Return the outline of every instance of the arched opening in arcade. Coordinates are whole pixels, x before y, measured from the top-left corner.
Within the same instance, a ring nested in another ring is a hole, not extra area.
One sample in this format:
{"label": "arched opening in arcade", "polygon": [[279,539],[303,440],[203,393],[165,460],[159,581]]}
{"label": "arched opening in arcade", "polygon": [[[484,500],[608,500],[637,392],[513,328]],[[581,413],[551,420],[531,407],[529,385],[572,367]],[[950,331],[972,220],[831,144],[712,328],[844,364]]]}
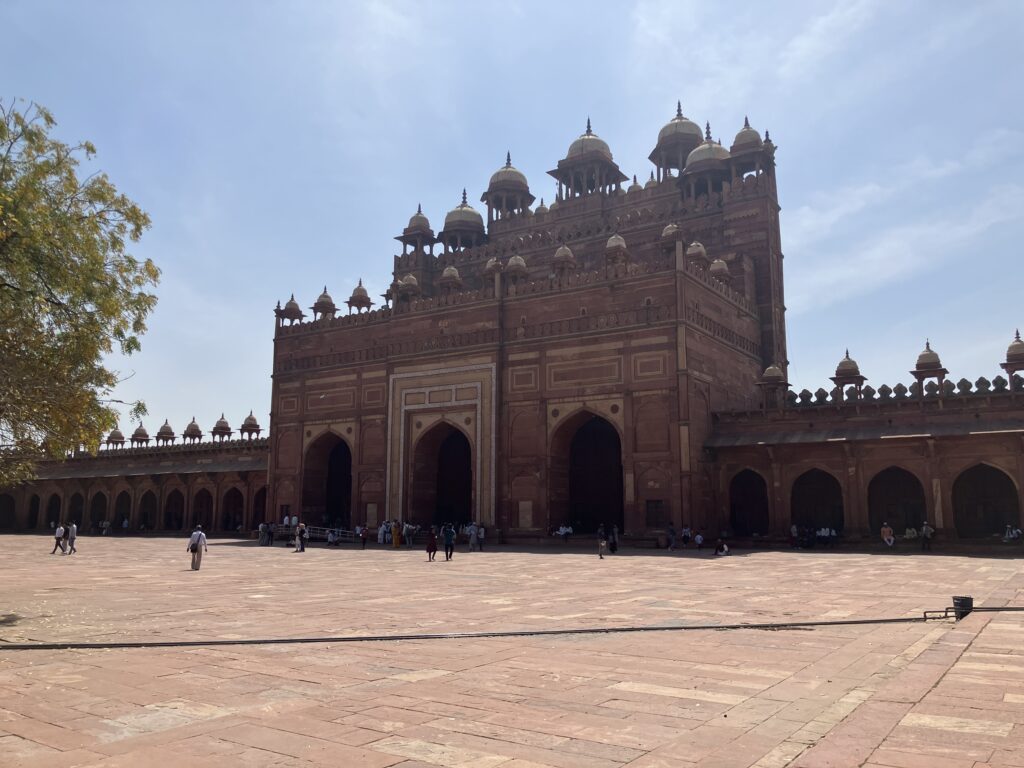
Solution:
{"label": "arched opening in arcade", "polygon": [[440,525],[449,522],[456,524],[469,523],[475,519],[473,501],[474,495],[471,444],[464,433],[447,422],[439,422],[422,435],[416,444],[413,454],[411,478],[408,498],[407,519],[411,524],[423,526]]}
{"label": "arched opening in arcade", "polygon": [[802,529],[817,530],[823,528],[835,529],[838,534],[842,532],[844,525],[844,513],[842,489],[837,479],[829,473],[819,469],[811,469],[800,476],[793,485],[791,496],[791,522]]}
{"label": "arched opening in arcade", "polygon": [[26,523],[26,528],[29,530],[33,530],[37,528],[39,524],[40,509],[41,505],[40,496],[33,494],[30,499],[28,513]]}
{"label": "arched opening in arcade", "polygon": [[80,529],[82,527],[84,516],[84,498],[82,494],[76,492],[70,497],[68,508],[68,521],[73,523]]}
{"label": "arched opening in arcade", "polygon": [[0,530],[7,531],[14,530],[16,526],[15,499],[10,494],[0,494]]}
{"label": "arched opening in arcade", "polygon": [[253,499],[253,512],[252,527],[255,528],[261,524],[267,522],[266,517],[267,487],[263,487],[258,490]]}
{"label": "arched opening in arcade", "polygon": [[345,440],[333,432],[327,432],[312,443],[306,453],[303,475],[302,498],[302,520],[308,524],[344,528],[351,528],[352,462],[352,453]]}
{"label": "arched opening in arcade", "polygon": [[158,515],[158,505],[156,496],[153,491],[146,491],[140,500],[139,506],[138,527],[139,531],[151,531],[155,529],[157,525]]}
{"label": "arched opening in arcade", "polygon": [[602,523],[609,533],[614,525],[624,532],[624,495],[621,441],[618,432],[610,422],[592,413],[583,411],[570,418],[558,428],[552,439],[551,452],[550,494],[551,526],[570,524],[577,535],[594,533]]}
{"label": "arched opening in arcade", "polygon": [[1018,490],[1011,477],[1001,470],[987,464],[978,464],[962,472],[955,480],[952,488],[955,525],[958,536],[965,538],[987,537],[1004,533],[1007,524],[1017,528],[1020,524],[1020,508]]}
{"label": "arched opening in arcade", "polygon": [[761,474],[749,469],[745,469],[734,476],[729,485],[730,515],[731,530],[735,536],[767,535],[769,528],[769,502],[767,485]]}
{"label": "arched opening in arcade", "polygon": [[93,496],[90,502],[89,509],[89,524],[90,530],[99,530],[102,523],[106,520],[107,510],[107,497],[105,493],[101,492],[97,492]]}
{"label": "arched opening in arcade", "polygon": [[166,498],[164,505],[164,529],[171,531],[180,531],[184,525],[184,515],[185,499],[183,493],[178,489],[172,489]]}
{"label": "arched opening in arcade", "polygon": [[920,529],[926,518],[926,504],[923,486],[915,475],[899,467],[889,467],[874,476],[868,485],[868,507],[870,531],[877,534],[886,522],[898,535],[902,535],[908,528]]}
{"label": "arched opening in arcade", "polygon": [[54,493],[48,498],[46,517],[47,527],[52,529],[61,523],[62,501],[59,493]]}
{"label": "arched opening in arcade", "polygon": [[126,529],[126,520],[130,526],[132,506],[132,501],[131,494],[127,491],[121,491],[116,498],[114,518],[112,525],[116,530],[120,531]]}
{"label": "arched opening in arcade", "polygon": [[205,489],[200,489],[195,495],[193,501],[193,516],[192,528],[196,525],[201,525],[203,529],[208,531],[212,529],[213,517],[213,497],[209,490]]}
{"label": "arched opening in arcade", "polygon": [[221,512],[221,530],[229,532],[239,532],[243,523],[244,507],[244,498],[240,490],[236,488],[231,488],[224,495]]}

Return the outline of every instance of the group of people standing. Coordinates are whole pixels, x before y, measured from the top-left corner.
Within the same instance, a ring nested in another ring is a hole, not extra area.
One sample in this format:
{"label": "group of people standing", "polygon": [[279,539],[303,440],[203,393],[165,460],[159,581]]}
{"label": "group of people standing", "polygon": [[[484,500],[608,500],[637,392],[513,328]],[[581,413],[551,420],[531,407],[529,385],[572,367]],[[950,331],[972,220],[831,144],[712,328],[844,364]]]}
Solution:
{"label": "group of people standing", "polygon": [[50,554],[55,554],[59,548],[62,555],[69,555],[77,552],[76,545],[77,532],[78,528],[75,522],[72,521],[66,524],[59,523],[54,530],[55,543],[53,549]]}

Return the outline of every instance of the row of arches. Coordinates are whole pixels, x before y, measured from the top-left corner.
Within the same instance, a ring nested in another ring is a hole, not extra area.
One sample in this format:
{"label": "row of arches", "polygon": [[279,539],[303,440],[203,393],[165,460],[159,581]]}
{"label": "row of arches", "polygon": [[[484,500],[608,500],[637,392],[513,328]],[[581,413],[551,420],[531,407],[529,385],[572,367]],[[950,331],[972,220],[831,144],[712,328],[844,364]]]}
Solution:
{"label": "row of arches", "polygon": [[[960,538],[980,538],[1003,532],[1006,525],[1018,526],[1020,522],[1020,502],[1017,488],[1011,477],[1001,470],[988,464],[978,464],[961,472],[954,481],[952,489],[954,526]],[[868,484],[868,523],[870,531],[879,531],[885,522],[901,533],[905,528],[919,528],[927,516],[925,489],[915,474],[893,465],[877,473]],[[844,505],[842,488],[835,476],[824,470],[815,468],[803,473],[793,484],[790,501],[791,523],[803,528],[817,529],[825,527],[842,531],[845,525]],[[768,488],[764,476],[751,469],[744,469],[733,477],[729,484],[730,524],[734,533],[740,536],[770,533]]]}
{"label": "row of arches", "polygon": [[[231,531],[243,530],[247,525],[257,526],[266,520],[267,488],[260,488],[253,497],[252,521],[245,521],[245,497],[239,488],[233,487],[225,491],[215,520],[215,499],[212,491],[205,488],[195,491],[191,498],[190,512],[186,515],[186,491],[175,488],[167,493],[161,506],[157,491],[146,490],[134,505],[132,494],[126,490],[111,496],[101,490],[91,496],[86,509],[86,498],[81,492],[74,492],[66,498],[55,492],[42,499],[37,493],[29,497],[23,528],[31,530],[42,528],[49,529],[62,522],[73,522],[82,530],[98,530],[109,521],[111,528],[147,531],[178,531],[200,524],[208,530]],[[15,530],[18,526],[16,503],[12,494],[0,494],[0,530]]]}

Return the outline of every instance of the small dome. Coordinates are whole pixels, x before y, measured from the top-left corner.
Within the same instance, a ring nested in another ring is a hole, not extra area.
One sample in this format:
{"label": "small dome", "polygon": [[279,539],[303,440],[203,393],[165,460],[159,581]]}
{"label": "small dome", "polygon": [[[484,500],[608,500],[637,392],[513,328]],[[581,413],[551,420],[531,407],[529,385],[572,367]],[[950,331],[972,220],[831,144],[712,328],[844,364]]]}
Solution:
{"label": "small dome", "polygon": [[711,263],[709,269],[709,273],[716,278],[729,277],[729,269],[727,263],[720,258],[716,258]]}
{"label": "small dome", "polygon": [[847,349],[844,358],[838,363],[835,374],[836,377],[855,376],[859,376],[860,372],[859,367],[856,361],[851,358]]}
{"label": "small dome", "polygon": [[762,376],[762,380],[766,382],[778,382],[780,383],[785,381],[785,375],[777,365],[773,364],[766,368]]}
{"label": "small dome", "polygon": [[244,419],[243,423],[243,427],[250,428],[258,428],[259,424],[252,411],[250,411],[250,414]]}
{"label": "small dome", "polygon": [[313,311],[321,314],[328,313],[332,313],[336,311],[336,306],[327,290],[325,285],[323,291],[312,307]]}
{"label": "small dome", "polygon": [[535,211],[536,214],[546,214],[549,210],[545,203],[542,197],[538,206]]}
{"label": "small dome", "polygon": [[457,280],[461,278],[456,267],[449,265],[442,270],[442,279],[453,279]]}
{"label": "small dome", "polygon": [[683,115],[681,109],[681,102],[677,102],[677,111],[675,117],[660,130],[658,137],[658,145],[662,144],[671,138],[678,137],[684,137],[699,144],[703,138],[700,126]]}
{"label": "small dome", "polygon": [[464,188],[461,203],[450,211],[446,216],[444,226],[446,230],[473,229],[482,231],[484,227],[482,215],[467,203],[466,191]]}
{"label": "small dome", "polygon": [[223,413],[222,416],[216,422],[212,431],[212,434],[216,436],[229,436],[232,431]]}
{"label": "small dome", "polygon": [[757,131],[750,126],[749,121],[745,116],[744,122],[744,126],[736,135],[731,148],[732,152],[763,147],[763,143],[761,138]]}
{"label": "small dome", "polygon": [[626,247],[626,243],[623,237],[617,233],[614,233],[608,240],[606,244],[606,250],[625,249]]}
{"label": "small dome", "polygon": [[109,434],[106,441],[108,443],[123,443],[125,439],[123,433],[119,429],[115,427]]}
{"label": "small dome", "polygon": [[528,192],[528,183],[525,175],[511,164],[510,153],[507,153],[505,165],[499,169],[491,176],[488,187],[490,189],[499,185],[520,187]]}
{"label": "small dome", "polygon": [[428,218],[422,212],[421,204],[417,206],[417,211],[410,219],[406,230],[409,232],[426,232],[430,231],[430,224]]}
{"label": "small dome", "polygon": [[148,440],[149,436],[147,431],[144,427],[140,421],[139,427],[133,432],[132,437],[133,440]]}
{"label": "small dome", "polygon": [[628,188],[626,193],[632,193],[642,191],[643,187],[638,183],[637,176],[634,174],[632,178],[632,182]]}
{"label": "small dome", "polygon": [[573,252],[567,245],[563,244],[556,249],[553,259],[556,263],[563,264],[575,264],[575,257]]}
{"label": "small dome", "polygon": [[281,312],[281,316],[287,319],[294,320],[300,320],[305,316],[301,309],[293,294],[286,303],[283,310]]}
{"label": "small dome", "polygon": [[650,175],[649,180],[645,183],[644,188],[647,189],[652,189],[657,187],[658,183],[654,175],[653,170]]}
{"label": "small dome", "polygon": [[410,273],[405,276],[401,281],[402,284],[408,286],[418,286],[418,281],[416,277]]}
{"label": "small dome", "polygon": [[514,276],[525,276],[528,272],[527,265],[525,259],[521,256],[516,254],[509,259],[505,270],[505,272]]}
{"label": "small dome", "polygon": [[493,274],[502,270],[501,263],[497,257],[492,257],[487,260],[484,269],[485,274]]}
{"label": "small dome", "polygon": [[368,293],[365,287],[364,287],[360,278],[357,285],[353,290],[351,298],[368,298]]}
{"label": "small dome", "polygon": [[599,152],[606,156],[609,160],[612,159],[612,154],[608,145],[605,141],[601,139],[592,131],[590,120],[588,117],[586,131],[577,138],[570,146],[565,159],[570,159],[591,152]]}
{"label": "small dome", "polygon": [[707,261],[707,253],[705,247],[700,242],[694,241],[687,247],[686,254],[687,258],[695,258]]}
{"label": "small dome", "polygon": [[920,370],[936,369],[941,368],[941,362],[939,356],[930,346],[930,342],[926,340],[926,347],[918,356],[915,369]]}
{"label": "small dome", "polygon": [[1015,335],[1015,337],[1008,347],[1006,355],[1006,363],[1024,363],[1024,341],[1021,340],[1019,329]]}
{"label": "small dome", "polygon": [[686,170],[692,170],[694,165],[698,168],[704,164],[716,164],[722,161],[728,160],[731,156],[728,150],[723,147],[720,143],[712,140],[710,132],[710,127],[708,123],[706,130],[705,140],[697,147],[689,153],[686,162]]}
{"label": "small dome", "polygon": [[165,423],[159,429],[157,435],[159,437],[166,437],[173,438],[175,435],[173,428],[169,425],[169,421],[165,419]]}
{"label": "small dome", "polygon": [[317,300],[317,303],[324,303],[333,304],[333,300],[327,290],[325,285],[323,291]]}
{"label": "small dome", "polygon": [[679,227],[674,223],[670,223],[666,225],[662,231],[661,236],[663,239],[674,238],[679,231]]}
{"label": "small dome", "polygon": [[201,437],[202,431],[195,419],[195,417],[193,417],[192,421],[188,424],[183,433],[183,436],[187,438],[194,438]]}

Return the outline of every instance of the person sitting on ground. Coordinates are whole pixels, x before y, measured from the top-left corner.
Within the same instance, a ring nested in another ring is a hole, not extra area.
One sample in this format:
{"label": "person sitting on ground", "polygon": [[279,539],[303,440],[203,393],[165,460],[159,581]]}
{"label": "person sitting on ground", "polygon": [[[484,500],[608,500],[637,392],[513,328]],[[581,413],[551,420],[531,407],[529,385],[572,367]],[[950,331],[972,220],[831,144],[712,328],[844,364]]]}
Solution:
{"label": "person sitting on ground", "polygon": [[695,545],[697,550],[702,550],[704,542],[704,537],[702,533],[698,531],[694,538]]}
{"label": "person sitting on ground", "polygon": [[881,531],[881,537],[886,546],[892,548],[895,543],[894,531],[888,523],[884,521]]}
{"label": "person sitting on ground", "polygon": [[715,549],[714,554],[716,556],[725,556],[730,554],[728,546],[722,539],[718,539]]}
{"label": "person sitting on ground", "polygon": [[329,530],[327,536],[327,546],[333,546],[337,544],[337,537],[334,530]]}
{"label": "person sitting on ground", "polygon": [[918,533],[917,529],[911,526],[908,526],[905,531],[904,537],[906,540],[910,540],[918,538]]}
{"label": "person sitting on ground", "polygon": [[1020,540],[1022,533],[1020,528],[1012,524],[1007,524],[1004,534],[1003,539],[1004,542],[1010,542]]}
{"label": "person sitting on ground", "polygon": [[797,547],[799,543],[799,529],[797,525],[793,523],[790,528],[790,547]]}

